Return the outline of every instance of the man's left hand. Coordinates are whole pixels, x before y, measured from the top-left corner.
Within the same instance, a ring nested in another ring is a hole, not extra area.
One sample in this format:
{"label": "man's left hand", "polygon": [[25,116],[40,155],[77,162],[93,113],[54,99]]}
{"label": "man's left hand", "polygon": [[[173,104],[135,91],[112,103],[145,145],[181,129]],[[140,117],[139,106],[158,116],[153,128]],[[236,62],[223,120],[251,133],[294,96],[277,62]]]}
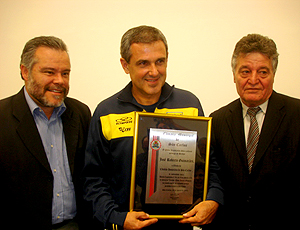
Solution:
{"label": "man's left hand", "polygon": [[210,224],[216,215],[217,210],[219,206],[220,205],[216,202],[211,200],[206,200],[208,201],[204,201],[198,204],[190,211],[184,214],[183,215],[184,219],[183,219],[178,222],[183,223],[189,223],[193,226],[197,226],[201,225]]}

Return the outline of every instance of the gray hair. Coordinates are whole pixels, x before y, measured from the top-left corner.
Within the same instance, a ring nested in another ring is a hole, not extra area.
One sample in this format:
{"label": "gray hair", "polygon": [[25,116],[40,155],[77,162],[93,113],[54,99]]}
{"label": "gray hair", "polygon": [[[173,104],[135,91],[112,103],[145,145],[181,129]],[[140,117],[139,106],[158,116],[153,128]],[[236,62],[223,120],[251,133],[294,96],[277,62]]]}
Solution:
{"label": "gray hair", "polygon": [[263,36],[259,34],[248,34],[248,35],[239,40],[235,47],[232,57],[231,61],[231,65],[233,73],[234,73],[236,68],[237,62],[238,57],[239,58],[240,54],[247,54],[253,52],[258,52],[265,55],[269,58],[271,59],[274,74],[275,74],[277,69],[278,63],[278,58],[279,54],[277,52],[277,48],[275,42],[271,39],[265,36]]}
{"label": "gray hair", "polygon": [[138,26],[140,27],[135,27],[130,29],[122,36],[120,49],[121,57],[125,59],[128,64],[129,62],[132,54],[130,48],[133,43],[151,43],[157,41],[162,41],[164,44],[166,48],[166,52],[168,55],[168,47],[166,38],[160,30],[154,27],[148,26]]}
{"label": "gray hair", "polygon": [[[52,36],[39,36],[41,37],[36,37],[30,40],[26,43],[22,53],[21,58],[20,65],[24,65],[29,71],[31,71],[33,66],[37,61],[35,57],[35,53],[38,47],[48,47],[54,49],[68,52],[66,44],[60,39],[56,37]],[[23,78],[21,74],[22,80]]]}

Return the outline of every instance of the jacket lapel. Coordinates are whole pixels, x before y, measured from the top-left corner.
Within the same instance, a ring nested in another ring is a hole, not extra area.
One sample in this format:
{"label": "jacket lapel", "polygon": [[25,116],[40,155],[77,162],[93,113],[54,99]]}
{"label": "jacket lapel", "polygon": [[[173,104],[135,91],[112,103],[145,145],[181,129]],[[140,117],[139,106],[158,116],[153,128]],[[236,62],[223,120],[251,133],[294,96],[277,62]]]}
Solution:
{"label": "jacket lapel", "polygon": [[228,126],[234,142],[240,158],[242,163],[246,170],[248,170],[248,167],[245,141],[244,126],[243,119],[242,108],[240,100],[238,99],[233,103],[229,109],[229,113],[226,119]]}
{"label": "jacket lapel", "polygon": [[13,102],[13,115],[19,120],[19,124],[16,130],[24,144],[32,155],[51,173],[51,170],[42,142],[32,115],[26,101],[24,94],[24,88],[15,96],[15,100]]}
{"label": "jacket lapel", "polygon": [[68,158],[70,170],[71,170],[71,174],[73,175],[74,169],[74,164],[76,151],[78,143],[79,130],[79,126],[77,126],[81,123],[77,120],[80,118],[69,109],[68,108],[67,101],[67,97],[65,102],[67,107],[66,111],[63,113],[62,117],[63,127],[65,138],[66,145]]}
{"label": "jacket lapel", "polygon": [[273,91],[273,92],[269,100],[268,106],[263,125],[261,132],[257,150],[252,167],[254,168],[265,153],[272,141],[277,132],[284,117],[285,116],[284,103],[277,93]]}

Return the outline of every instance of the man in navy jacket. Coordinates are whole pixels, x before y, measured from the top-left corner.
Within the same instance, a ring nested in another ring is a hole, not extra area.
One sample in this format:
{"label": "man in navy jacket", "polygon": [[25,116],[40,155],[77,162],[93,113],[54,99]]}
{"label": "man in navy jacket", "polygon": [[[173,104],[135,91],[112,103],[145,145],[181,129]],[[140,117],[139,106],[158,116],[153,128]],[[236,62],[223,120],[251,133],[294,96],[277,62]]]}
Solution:
{"label": "man in navy jacket", "polygon": [[[89,204],[94,219],[102,224],[105,228],[109,228],[113,225],[127,229],[138,229],[149,226],[154,228],[161,227],[164,221],[155,219],[151,218],[145,212],[128,212],[129,208],[130,177],[131,167],[134,123],[126,122],[126,129],[122,129],[122,125],[115,121],[121,119],[133,120],[135,111],[144,111],[158,113],[174,113],[192,116],[203,116],[203,111],[199,100],[190,92],[172,87],[165,82],[168,56],[167,42],[163,34],[157,28],[146,26],[140,26],[129,30],[124,34],[121,43],[121,63],[125,73],[130,74],[131,81],[124,89],[100,103],[96,109],[91,122],[86,152],[85,168],[83,174],[85,179],[84,192],[84,198]],[[211,222],[223,198],[222,189],[216,179],[211,185],[208,192],[208,199],[198,205],[190,212],[186,214],[184,222],[199,225]],[[191,228],[190,224],[181,224],[176,220],[167,222],[165,228]],[[211,173],[215,175],[219,167],[211,167]]]}

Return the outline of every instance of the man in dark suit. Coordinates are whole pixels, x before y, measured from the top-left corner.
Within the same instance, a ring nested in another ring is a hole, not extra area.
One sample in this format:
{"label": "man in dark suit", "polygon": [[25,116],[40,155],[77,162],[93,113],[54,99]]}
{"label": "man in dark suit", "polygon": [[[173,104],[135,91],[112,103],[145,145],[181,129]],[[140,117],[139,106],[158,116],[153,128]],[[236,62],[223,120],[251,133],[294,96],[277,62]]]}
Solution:
{"label": "man in dark suit", "polygon": [[[273,83],[278,61],[278,55],[276,45],[272,39],[256,34],[249,34],[241,39],[236,45],[232,59],[232,68],[237,91],[240,98],[212,113],[213,120],[212,131],[212,145],[222,170],[222,179],[225,192],[225,203],[222,214],[215,219],[222,226],[231,229],[296,229],[298,225],[299,189],[300,119],[300,100],[277,93],[273,90]],[[250,115],[252,108],[258,108],[255,115]]]}
{"label": "man in dark suit", "polygon": [[70,62],[66,46],[63,41],[55,37],[42,37],[31,39],[25,46],[21,58],[20,70],[25,85],[17,94],[0,101],[0,177],[1,182],[0,199],[2,213],[0,218],[2,225],[6,224],[8,229],[55,229],[67,227],[78,230],[78,217],[81,204],[81,187],[79,183],[79,174],[82,167],[89,123],[91,115],[89,108],[79,101],[66,97],[69,89]]}

